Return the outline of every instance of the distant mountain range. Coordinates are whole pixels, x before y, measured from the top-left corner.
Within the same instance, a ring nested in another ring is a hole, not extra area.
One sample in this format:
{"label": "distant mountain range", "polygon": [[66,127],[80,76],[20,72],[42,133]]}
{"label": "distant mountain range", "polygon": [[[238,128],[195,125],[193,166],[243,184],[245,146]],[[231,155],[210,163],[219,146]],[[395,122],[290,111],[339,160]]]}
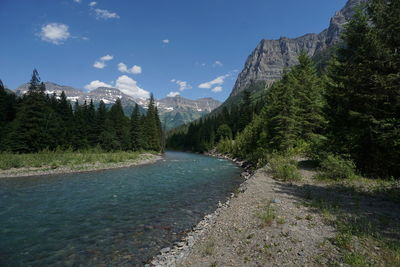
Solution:
{"label": "distant mountain range", "polygon": [[[187,99],[180,96],[176,96],[174,97],[167,97],[156,101],[156,104],[159,111],[161,121],[165,128],[168,130],[197,119],[204,115],[209,113],[220,105],[221,105],[221,102],[211,98],[203,98],[196,100]],[[122,104],[126,115],[130,115],[136,103],[140,105],[143,112],[147,107],[149,100],[147,99],[134,98],[123,93],[118,88],[101,87],[88,92],[84,92],[78,89],[68,86],[60,85],[50,82],[45,82],[46,90],[47,95],[55,93],[59,96],[63,90],[68,98],[71,102],[79,101],[80,104],[84,103],[85,99],[88,103],[92,99],[96,105],[102,100],[106,105],[110,106],[116,102],[117,98],[121,99]],[[17,95],[21,95],[27,92],[29,87],[28,82],[18,87],[15,91]]]}

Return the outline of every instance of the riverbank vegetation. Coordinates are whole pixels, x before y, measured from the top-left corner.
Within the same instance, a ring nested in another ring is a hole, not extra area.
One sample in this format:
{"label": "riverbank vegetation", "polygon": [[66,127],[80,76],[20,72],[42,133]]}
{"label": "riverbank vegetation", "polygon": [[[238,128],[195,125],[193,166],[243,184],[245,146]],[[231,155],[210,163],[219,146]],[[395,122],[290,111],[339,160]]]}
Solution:
{"label": "riverbank vegetation", "polygon": [[125,115],[119,98],[108,110],[103,100],[96,108],[92,100],[80,104],[76,101],[73,106],[63,91],[59,96],[55,94],[48,95],[44,84],[40,82],[38,72],[34,69],[28,92],[18,98],[14,93],[6,91],[0,80],[0,169],[15,168],[21,167],[58,166],[99,162],[111,162],[131,160],[137,158],[139,151],[154,151],[159,152],[163,150],[163,135],[157,109],[152,95],[148,106],[146,114],[141,114],[137,104],[130,118]]}
{"label": "riverbank vegetation", "polygon": [[153,153],[138,151],[134,152],[130,151],[106,151],[99,149],[92,149],[90,150],[79,151],[67,150],[58,150],[52,151],[46,150],[36,153],[19,154],[15,153],[8,153],[6,152],[0,153],[0,170],[5,170],[15,168],[38,168],[45,167],[49,168],[68,167],[90,164],[123,163],[122,162],[134,161],[142,158],[141,155],[146,154],[150,156],[157,153],[153,152]]}
{"label": "riverbank vegetation", "polygon": [[282,155],[290,157],[297,155],[305,156],[313,160],[324,169],[326,177],[340,179],[353,177],[356,173],[373,178],[395,179],[400,177],[400,86],[399,28],[400,19],[397,15],[400,11],[398,2],[373,0],[359,9],[347,26],[342,36],[343,41],[329,61],[328,67],[318,72],[312,59],[303,52],[299,57],[299,64],[284,74],[282,79],[274,83],[267,91],[262,105],[252,99],[251,93],[245,92],[240,106],[226,107],[220,112],[184,127],[170,134],[168,141],[168,147],[202,152],[214,148],[221,152],[250,161],[261,166],[271,161],[272,155]]}

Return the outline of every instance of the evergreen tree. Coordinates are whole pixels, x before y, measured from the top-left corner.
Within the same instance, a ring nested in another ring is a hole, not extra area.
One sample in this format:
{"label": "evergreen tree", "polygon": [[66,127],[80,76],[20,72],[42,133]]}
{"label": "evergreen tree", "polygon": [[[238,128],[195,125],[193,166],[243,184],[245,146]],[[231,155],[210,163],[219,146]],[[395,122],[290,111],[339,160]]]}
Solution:
{"label": "evergreen tree", "polygon": [[[246,125],[250,123],[252,119],[253,112],[252,107],[251,95],[250,91],[246,90],[243,92],[243,96],[242,103],[238,112],[239,114],[238,124],[238,128],[237,131],[240,132],[246,127]],[[238,114],[234,111],[231,111],[232,114]]]}
{"label": "evergreen tree", "polygon": [[[399,81],[399,33],[393,30],[398,28],[398,18],[395,14],[400,11],[398,1],[390,1],[372,0],[367,11],[358,11],[354,17],[347,26],[344,35],[345,46],[340,49],[338,57],[331,63],[330,72],[331,83],[327,93],[328,109],[330,149],[337,153],[350,155],[355,161],[357,165],[364,173],[375,176],[400,175],[399,163],[400,159],[400,134],[398,130],[400,126],[400,118],[399,98],[400,92]],[[394,15],[394,18],[389,18],[388,15]]]}
{"label": "evergreen tree", "polygon": [[159,151],[161,150],[160,135],[159,124],[159,120],[157,121],[158,116],[157,113],[156,109],[153,95],[151,94],[150,100],[149,102],[146,117],[145,115],[144,128],[145,136],[147,140],[147,146],[146,148],[150,150]]}
{"label": "evergreen tree", "polygon": [[130,130],[131,146],[134,151],[142,150],[143,146],[143,142],[142,137],[143,134],[141,122],[141,117],[138,104],[136,104],[131,116],[130,125]]}
{"label": "evergreen tree", "polygon": [[116,140],[112,140],[115,145],[112,145],[120,150],[126,150],[130,148],[130,142],[129,127],[128,118],[125,116],[122,105],[121,100],[118,98],[111,108],[109,114],[109,118],[111,125],[111,126],[115,132],[116,136]]}
{"label": "evergreen tree", "polygon": [[12,131],[9,136],[9,147],[12,151],[19,152],[36,152],[41,150],[47,148],[49,138],[47,129],[48,125],[48,120],[49,108],[47,104],[45,93],[45,87],[43,83],[40,83],[40,78],[36,69],[34,69],[28,91],[24,96],[19,106],[17,114],[12,126]]}

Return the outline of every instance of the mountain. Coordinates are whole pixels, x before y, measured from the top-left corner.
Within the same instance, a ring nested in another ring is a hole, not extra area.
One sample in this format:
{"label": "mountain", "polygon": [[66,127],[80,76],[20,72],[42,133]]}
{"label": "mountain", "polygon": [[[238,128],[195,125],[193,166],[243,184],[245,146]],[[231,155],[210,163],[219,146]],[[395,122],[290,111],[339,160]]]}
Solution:
{"label": "mountain", "polygon": [[[211,98],[203,98],[196,100],[187,99],[180,96],[175,97],[168,97],[160,100],[156,100],[156,104],[159,112],[161,121],[166,129],[170,129],[177,126],[193,121],[210,112],[222,103]],[[134,98],[121,92],[120,90],[116,88],[100,87],[87,93],[75,88],[68,86],[60,85],[50,82],[45,82],[46,90],[47,95],[55,93],[59,96],[63,90],[68,98],[71,102],[79,101],[82,104],[85,100],[89,102],[91,98],[96,105],[102,100],[108,107],[114,104],[117,98],[120,98],[124,111],[127,116],[130,116],[136,103],[139,104],[141,112],[145,112],[149,101],[148,99],[142,99]],[[29,87],[28,82],[18,87],[15,91],[17,95],[21,95],[27,92]]]}
{"label": "mountain", "polygon": [[171,129],[198,119],[204,115],[209,113],[216,108],[221,105],[221,102],[211,98],[203,98],[196,100],[192,100],[179,96],[169,97],[156,101],[156,104],[160,115],[160,119],[163,124],[167,130]]}
{"label": "mountain", "polygon": [[338,43],[340,39],[340,34],[344,28],[344,25],[350,20],[354,13],[356,6],[368,0],[349,0],[346,4],[344,8],[339,11],[331,18],[329,27],[318,34],[310,33],[294,39],[285,37],[275,40],[262,40],[248,58],[242,71],[239,75],[230,96],[230,98],[238,95],[251,85],[261,81],[265,82],[267,86],[271,84],[275,81],[281,78],[284,70],[298,64],[298,56],[301,51],[304,51],[311,57],[315,56]]}

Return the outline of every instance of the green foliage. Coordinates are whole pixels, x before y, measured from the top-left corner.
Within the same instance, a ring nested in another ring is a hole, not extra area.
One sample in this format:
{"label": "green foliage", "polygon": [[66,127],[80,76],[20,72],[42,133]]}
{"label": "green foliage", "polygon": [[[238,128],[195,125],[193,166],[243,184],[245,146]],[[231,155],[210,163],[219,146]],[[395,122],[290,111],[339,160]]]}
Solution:
{"label": "green foliage", "polygon": [[[354,166],[328,155],[348,155],[360,172],[373,177],[400,177],[400,85],[400,15],[400,1],[370,0],[364,9],[359,9],[344,30],[342,42],[325,53],[315,56],[320,73],[316,69],[315,65],[306,53],[302,52],[299,57],[299,64],[283,74],[283,78],[269,87],[259,85],[255,91],[251,86],[241,94],[231,97],[214,114],[182,128],[169,136],[168,145],[173,148],[202,152],[215,146],[218,151],[256,163],[260,166],[268,161],[268,155],[276,151],[288,154],[302,154],[332,166],[329,171],[338,176],[350,176]],[[226,130],[227,126],[232,130],[232,136],[222,133],[222,127]],[[291,166],[283,170],[289,173],[295,171]],[[343,174],[334,168],[344,168]],[[256,96],[261,98],[255,105]],[[327,71],[326,64],[331,56]],[[235,101],[241,105],[234,106]]]}
{"label": "green foliage", "polygon": [[227,138],[230,139],[232,138],[232,131],[230,127],[226,124],[223,124],[219,126],[216,133],[217,140],[222,140]]}
{"label": "green foliage", "polygon": [[377,177],[400,176],[400,102],[398,97],[400,93],[400,76],[399,71],[400,67],[399,46],[400,33],[396,31],[399,27],[399,18],[400,6],[398,1],[391,1],[371,0],[366,10],[359,10],[346,28],[344,35],[345,45],[338,50],[338,55],[331,63],[329,71],[330,82],[327,92],[327,116],[329,123],[329,139],[328,146],[331,151],[337,154],[349,154],[363,174]]}
{"label": "green foliage", "polygon": [[292,159],[286,155],[273,154],[270,158],[269,161],[269,167],[270,167],[273,174],[274,178],[285,181],[297,181],[301,179],[301,175],[297,167],[297,162]]}
{"label": "green foliage", "polygon": [[119,151],[109,152],[96,147],[92,149],[80,151],[74,151],[70,149],[57,149],[53,151],[48,150],[44,150],[37,153],[22,154],[8,153],[6,152],[0,153],[0,169],[4,170],[14,168],[44,167],[77,166],[85,164],[102,163],[121,162],[135,160],[139,158],[140,153],[128,151]]}
{"label": "green foliage", "polygon": [[341,157],[329,154],[325,159],[321,161],[320,166],[320,172],[318,176],[319,178],[338,179],[348,179],[353,178],[356,176],[355,171],[355,164],[350,160],[341,158]]}

